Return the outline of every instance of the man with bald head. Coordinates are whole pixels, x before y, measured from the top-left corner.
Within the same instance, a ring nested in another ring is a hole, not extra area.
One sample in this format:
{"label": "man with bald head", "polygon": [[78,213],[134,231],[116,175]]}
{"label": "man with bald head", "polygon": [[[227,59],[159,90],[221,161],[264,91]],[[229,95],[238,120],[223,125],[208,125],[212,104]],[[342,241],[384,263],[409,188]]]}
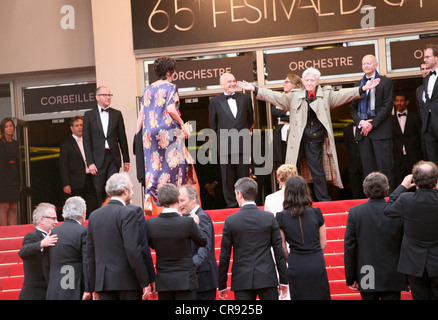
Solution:
{"label": "man with bald head", "polygon": [[392,181],[392,169],[393,163],[392,156],[388,156],[388,150],[392,150],[392,127],[391,114],[393,106],[393,82],[388,78],[379,74],[377,70],[378,64],[376,57],[372,55],[365,55],[362,60],[362,68],[364,75],[362,79],[356,84],[363,85],[374,79],[380,78],[380,84],[376,88],[366,91],[361,99],[356,100],[351,103],[351,113],[354,123],[357,128],[355,138],[358,143],[359,151],[361,156],[364,176],[366,176],[372,172],[377,171],[387,175],[391,191],[394,187]]}
{"label": "man with bald head", "polygon": [[[384,210],[385,215],[392,218],[402,217],[404,232],[397,271],[407,275],[409,284],[412,294],[413,300],[438,300],[438,212],[436,208],[438,207],[438,195],[436,190],[438,179],[438,171],[437,167],[433,162],[425,161],[421,161],[414,166],[411,174],[405,177],[401,185],[397,187],[391,195],[389,200]],[[405,192],[412,187],[416,187],[416,192]]]}

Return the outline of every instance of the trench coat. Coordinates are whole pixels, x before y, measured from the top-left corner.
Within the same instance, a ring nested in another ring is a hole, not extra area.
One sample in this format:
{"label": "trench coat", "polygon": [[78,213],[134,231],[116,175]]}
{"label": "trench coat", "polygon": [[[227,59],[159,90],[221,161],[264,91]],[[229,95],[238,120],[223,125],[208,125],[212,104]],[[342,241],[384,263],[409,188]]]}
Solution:
{"label": "trench coat", "polygon": [[[316,89],[316,98],[310,105],[319,120],[325,128],[327,133],[323,146],[323,160],[327,181],[335,185],[340,188],[343,188],[338,162],[335,142],[331,118],[330,109],[344,104],[361,97],[359,87],[341,89],[336,91],[330,86],[321,87],[319,84]],[[290,128],[287,145],[286,158],[285,163],[296,164],[300,148],[301,141],[307,121],[307,111],[306,92],[305,88],[299,89],[294,89],[288,93],[277,92],[266,88],[259,88],[257,94],[256,98],[270,103],[280,107],[290,112]],[[302,167],[307,165],[301,161],[301,171],[310,171]],[[302,174],[308,182],[312,182],[303,173]],[[329,159],[327,162],[327,155]]]}

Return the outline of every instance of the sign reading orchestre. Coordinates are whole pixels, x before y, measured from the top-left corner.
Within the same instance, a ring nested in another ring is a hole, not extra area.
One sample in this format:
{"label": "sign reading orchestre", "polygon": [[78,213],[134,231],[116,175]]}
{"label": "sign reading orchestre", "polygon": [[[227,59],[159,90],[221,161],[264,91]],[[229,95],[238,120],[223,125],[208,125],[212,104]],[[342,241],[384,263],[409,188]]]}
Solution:
{"label": "sign reading orchestre", "polygon": [[[223,73],[229,72],[234,74],[237,79],[247,79],[252,81],[253,77],[253,58],[252,54],[233,57],[212,59],[184,60],[177,60],[176,73],[175,71],[173,81],[179,88],[198,87],[202,87],[215,85],[219,85],[220,77]],[[149,82],[151,83],[156,80],[152,64],[148,64],[148,68],[149,76],[150,77]]]}
{"label": "sign reading orchestre", "polygon": [[312,35],[320,33],[350,30],[358,30],[365,27],[360,22],[372,9],[375,22],[374,28],[436,21],[436,13],[438,9],[438,1],[425,0],[269,0],[131,0],[131,9],[134,45],[134,50],[143,50],[159,48],[205,44],[220,42],[256,39],[267,39],[281,36]]}
{"label": "sign reading orchestre", "polygon": [[362,72],[361,61],[363,56],[370,54],[376,55],[375,45],[371,44],[363,45],[343,47],[338,47],[323,49],[319,49],[270,54],[266,54],[266,62],[269,81],[284,79],[287,73],[293,73],[301,75],[306,69],[312,67],[320,70],[323,76],[328,76],[344,74],[352,74]]}

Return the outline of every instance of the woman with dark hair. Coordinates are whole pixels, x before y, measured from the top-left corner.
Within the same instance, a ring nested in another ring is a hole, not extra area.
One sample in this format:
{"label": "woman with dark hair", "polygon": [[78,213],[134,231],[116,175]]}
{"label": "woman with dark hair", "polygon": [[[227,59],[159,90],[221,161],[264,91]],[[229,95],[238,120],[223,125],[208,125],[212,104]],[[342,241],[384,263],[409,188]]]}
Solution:
{"label": "woman with dark hair", "polygon": [[17,205],[20,199],[20,175],[19,168],[20,160],[18,143],[13,137],[15,130],[15,125],[12,118],[4,118],[0,124],[1,133],[0,144],[0,208],[0,226],[14,225],[17,224]]}
{"label": "woman with dark hair", "polygon": [[[326,230],[323,216],[320,209],[312,207],[312,201],[307,183],[301,176],[293,176],[288,179],[286,184],[283,207],[284,211],[277,213],[276,217],[279,224],[281,233],[283,238],[283,246],[287,257],[288,255],[289,287],[291,300],[330,300],[330,292],[324,257],[324,252],[326,245]],[[289,246],[290,252],[287,256],[286,241]]]}
{"label": "woman with dark hair", "polygon": [[137,132],[142,131],[145,168],[145,211],[154,215],[160,211],[157,195],[158,188],[167,183],[172,183],[178,187],[189,182],[193,182],[193,166],[185,147],[185,140],[190,134],[188,126],[184,124],[179,111],[179,99],[177,86],[171,82],[176,66],[176,61],[172,58],[164,56],[156,59],[154,63],[154,70],[157,76],[158,80],[149,85],[144,91],[141,101],[141,108],[137,123]]}

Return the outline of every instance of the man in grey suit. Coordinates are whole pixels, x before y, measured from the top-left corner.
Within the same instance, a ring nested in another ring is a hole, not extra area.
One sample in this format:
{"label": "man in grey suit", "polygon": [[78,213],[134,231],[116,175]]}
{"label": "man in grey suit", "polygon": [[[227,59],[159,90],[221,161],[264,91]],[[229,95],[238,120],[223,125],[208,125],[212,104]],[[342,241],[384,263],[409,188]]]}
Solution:
{"label": "man in grey suit", "polygon": [[197,300],[216,300],[217,278],[217,269],[218,267],[215,254],[215,235],[213,223],[210,217],[200,206],[199,196],[196,190],[190,185],[184,185],[179,188],[179,203],[180,213],[184,216],[192,217],[196,215],[199,219],[199,226],[205,233],[207,237],[207,245],[204,247],[200,247],[192,242],[192,253],[198,281],[198,287],[196,297]]}
{"label": "man in grey suit", "polygon": [[108,300],[132,300],[147,299],[150,294],[148,271],[142,255],[139,233],[139,226],[136,212],[126,206],[131,201],[133,193],[133,185],[127,173],[117,173],[107,180],[106,191],[111,198],[107,205],[94,211],[90,216],[88,224],[87,249],[87,260],[89,280],[89,289],[93,294],[93,299]]}
{"label": "man in grey suit", "polygon": [[191,248],[192,240],[198,247],[204,247],[207,243],[207,238],[204,232],[199,228],[197,216],[192,218],[183,217],[178,213],[179,205],[178,201],[179,193],[178,188],[172,184],[165,184],[158,189],[158,201],[164,208],[162,212],[156,217],[148,219],[146,223],[148,242],[151,248],[155,249],[156,255],[156,263],[157,275],[156,288],[159,300],[195,300],[198,286],[197,278],[193,261]]}
{"label": "man in grey suit", "polygon": [[363,300],[400,300],[402,291],[406,291],[407,287],[406,278],[403,274],[397,272],[397,267],[403,233],[403,224],[401,219],[391,219],[385,216],[383,212],[386,203],[385,198],[388,194],[389,187],[387,177],[380,172],[373,172],[364,179],[363,186],[364,194],[369,198],[368,202],[350,208],[344,239],[344,253],[346,284],[354,290],[359,290]]}
{"label": "man in grey suit", "polygon": [[[282,239],[277,221],[272,213],[259,209],[254,202],[257,196],[258,188],[257,183],[250,178],[240,178],[235,185],[235,193],[237,201],[241,209],[237,212],[229,216],[225,220],[222,237],[218,274],[218,280],[219,298],[223,300],[228,299],[227,284],[227,275],[232,251],[233,259],[231,286],[236,300],[254,300],[258,297],[262,300],[278,300],[279,292],[284,299],[288,291],[287,266],[282,244]],[[271,247],[275,258],[274,263]],[[278,271],[279,278],[278,280],[276,270]]]}
{"label": "man in grey suit", "polygon": [[84,113],[83,133],[83,142],[87,165],[90,173],[94,175],[94,179],[98,200],[99,207],[106,200],[105,185],[106,181],[115,173],[119,172],[123,161],[123,167],[125,172],[129,172],[130,164],[128,147],[123,117],[120,111],[110,107],[112,94],[108,88],[102,86],[97,88],[96,93],[97,107]]}
{"label": "man in grey suit", "polygon": [[65,203],[63,209],[64,222],[52,230],[52,234],[58,236],[58,241],[56,245],[48,248],[44,251],[43,264],[44,275],[48,284],[46,300],[89,300],[91,295],[88,289],[88,276],[86,260],[86,248],[87,228],[83,225],[86,219],[86,204],[83,198],[77,196],[68,198]]}
{"label": "man in grey suit", "polygon": [[19,295],[19,300],[45,300],[46,296],[47,286],[42,267],[43,251],[48,247],[55,246],[58,240],[58,235],[51,235],[51,230],[55,227],[58,222],[54,205],[47,203],[40,203],[33,212],[33,224],[35,227],[34,231],[26,234],[23,240],[22,246],[18,254],[23,261],[24,277],[23,285]]}
{"label": "man in grey suit", "polygon": [[[407,275],[409,284],[412,294],[413,300],[438,300],[438,214],[437,210],[438,204],[438,195],[436,190],[438,181],[438,171],[437,167],[433,162],[425,161],[421,161],[413,167],[412,174],[406,176],[402,183],[392,193],[384,210],[385,215],[392,218],[401,218],[403,222],[404,233],[402,242],[398,267],[397,271]],[[413,187],[418,189],[414,192],[405,192]]]}

